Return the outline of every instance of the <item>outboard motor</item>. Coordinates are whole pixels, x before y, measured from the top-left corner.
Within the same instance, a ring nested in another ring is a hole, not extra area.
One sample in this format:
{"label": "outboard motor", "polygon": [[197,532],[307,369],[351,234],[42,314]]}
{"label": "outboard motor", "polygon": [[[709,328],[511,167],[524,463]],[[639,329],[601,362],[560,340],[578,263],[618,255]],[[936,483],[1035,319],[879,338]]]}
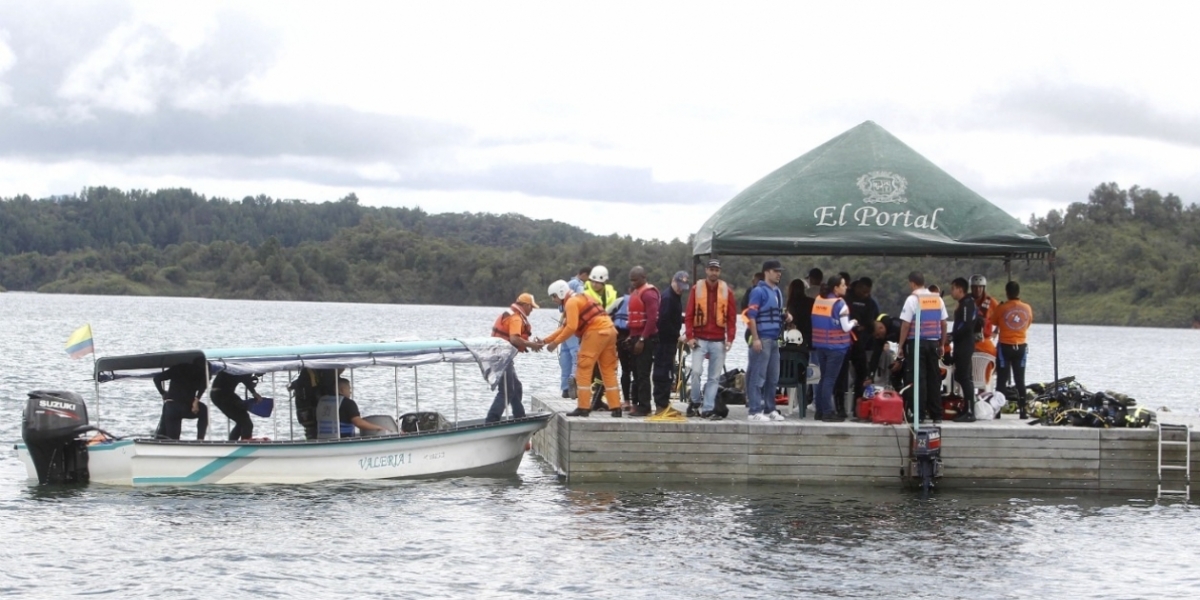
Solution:
{"label": "outboard motor", "polygon": [[909,475],[910,479],[920,487],[923,493],[927,494],[934,484],[934,480],[942,476],[942,465],[940,449],[940,441],[941,427],[919,427],[912,435]]}
{"label": "outboard motor", "polygon": [[86,405],[78,394],[68,391],[32,391],[29,395],[22,419],[22,436],[36,469],[40,484],[87,483],[89,479],[87,440],[78,439],[79,434],[96,429],[89,425]]}

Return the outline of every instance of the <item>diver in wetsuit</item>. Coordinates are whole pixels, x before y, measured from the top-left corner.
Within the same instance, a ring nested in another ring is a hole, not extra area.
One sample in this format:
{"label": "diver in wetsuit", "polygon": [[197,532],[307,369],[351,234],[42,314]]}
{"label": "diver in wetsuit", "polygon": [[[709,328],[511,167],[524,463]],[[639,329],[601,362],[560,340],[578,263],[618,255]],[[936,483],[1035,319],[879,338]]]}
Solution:
{"label": "diver in wetsuit", "polygon": [[[204,440],[208,423],[208,408],[200,399],[207,387],[207,367],[203,359],[197,359],[193,362],[175,365],[153,376],[153,383],[164,401],[159,424],[156,433],[156,437],[180,440],[182,419],[198,419],[197,428],[197,440]],[[164,390],[163,381],[169,381],[169,386]]]}
{"label": "diver in wetsuit", "polygon": [[224,414],[235,423],[229,435],[229,441],[246,440],[253,438],[253,423],[245,406],[236,392],[237,385],[243,385],[248,392],[253,395],[256,400],[262,400],[261,395],[256,391],[257,375],[253,374],[237,375],[231,375],[224,370],[215,376],[210,393],[210,397],[216,407]]}

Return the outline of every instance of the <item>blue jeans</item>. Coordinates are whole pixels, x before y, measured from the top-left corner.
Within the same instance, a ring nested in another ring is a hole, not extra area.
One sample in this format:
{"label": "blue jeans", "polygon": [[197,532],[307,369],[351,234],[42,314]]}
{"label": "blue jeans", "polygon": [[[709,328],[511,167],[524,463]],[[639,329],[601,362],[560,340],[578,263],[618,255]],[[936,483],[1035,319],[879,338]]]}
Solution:
{"label": "blue jeans", "polygon": [[[560,384],[560,391],[566,391],[569,387],[569,378],[575,374],[577,364],[580,341],[578,337],[572,335],[559,346]],[[586,382],[576,382],[580,386],[591,385],[590,381]]]}
{"label": "blue jeans", "polygon": [[498,387],[496,396],[487,414],[486,422],[500,421],[506,404],[511,404],[513,418],[522,418],[526,414],[522,403],[523,387],[516,374],[514,365],[510,362]]}
{"label": "blue jeans", "polygon": [[835,406],[833,396],[833,391],[842,369],[848,349],[835,349],[813,348],[811,352],[812,361],[820,370],[821,377],[815,388],[814,399],[817,413],[821,415],[835,413]]}
{"label": "blue jeans", "polygon": [[[701,411],[713,411],[715,407],[715,401],[719,385],[719,378],[724,364],[725,354],[725,345],[724,340],[707,340],[697,339],[697,346],[691,351],[691,404],[701,404],[701,389],[703,390],[703,400]],[[707,378],[701,388],[701,367],[706,356],[708,360]]]}
{"label": "blue jeans", "polygon": [[761,413],[768,414],[775,411],[775,391],[777,387],[779,375],[779,350],[777,341],[773,339],[762,339],[762,351],[755,352],[752,345],[749,350],[748,363],[746,371],[747,387],[747,403],[748,413],[752,415]]}

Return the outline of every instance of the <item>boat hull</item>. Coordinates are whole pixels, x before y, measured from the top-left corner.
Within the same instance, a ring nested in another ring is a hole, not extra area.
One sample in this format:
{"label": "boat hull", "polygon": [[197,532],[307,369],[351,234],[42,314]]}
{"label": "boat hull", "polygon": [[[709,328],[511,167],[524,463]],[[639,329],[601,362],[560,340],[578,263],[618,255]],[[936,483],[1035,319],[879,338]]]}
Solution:
{"label": "boat hull", "polygon": [[[525,418],[421,433],[331,440],[264,442],[181,441],[145,439],[125,440],[89,446],[88,464],[91,483],[132,486],[230,484],[294,484],[333,480],[367,480],[453,476],[511,476],[516,472],[532,434],[544,427],[551,415],[538,415]],[[38,478],[23,444],[17,449],[31,479]]]}

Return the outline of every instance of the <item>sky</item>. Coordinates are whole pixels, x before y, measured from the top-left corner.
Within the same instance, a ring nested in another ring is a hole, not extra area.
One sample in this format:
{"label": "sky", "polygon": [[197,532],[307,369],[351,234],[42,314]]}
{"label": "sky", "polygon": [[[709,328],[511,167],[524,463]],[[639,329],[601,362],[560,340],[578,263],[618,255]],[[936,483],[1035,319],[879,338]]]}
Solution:
{"label": "sky", "polygon": [[685,239],[736,193],[788,162],[866,120],[874,121],[973,190],[1022,221],[1083,201],[1100,182],[1151,188],[1200,203],[1200,101],[1194,29],[1200,8],[1188,2],[681,2],[239,2],[0,1],[0,197],[73,194],[90,185],[144,190],[183,186],[210,197],[257,196],[323,202],[355,194],[364,205],[419,207],[428,212],[512,213],[570,223],[597,234],[661,240]]}

